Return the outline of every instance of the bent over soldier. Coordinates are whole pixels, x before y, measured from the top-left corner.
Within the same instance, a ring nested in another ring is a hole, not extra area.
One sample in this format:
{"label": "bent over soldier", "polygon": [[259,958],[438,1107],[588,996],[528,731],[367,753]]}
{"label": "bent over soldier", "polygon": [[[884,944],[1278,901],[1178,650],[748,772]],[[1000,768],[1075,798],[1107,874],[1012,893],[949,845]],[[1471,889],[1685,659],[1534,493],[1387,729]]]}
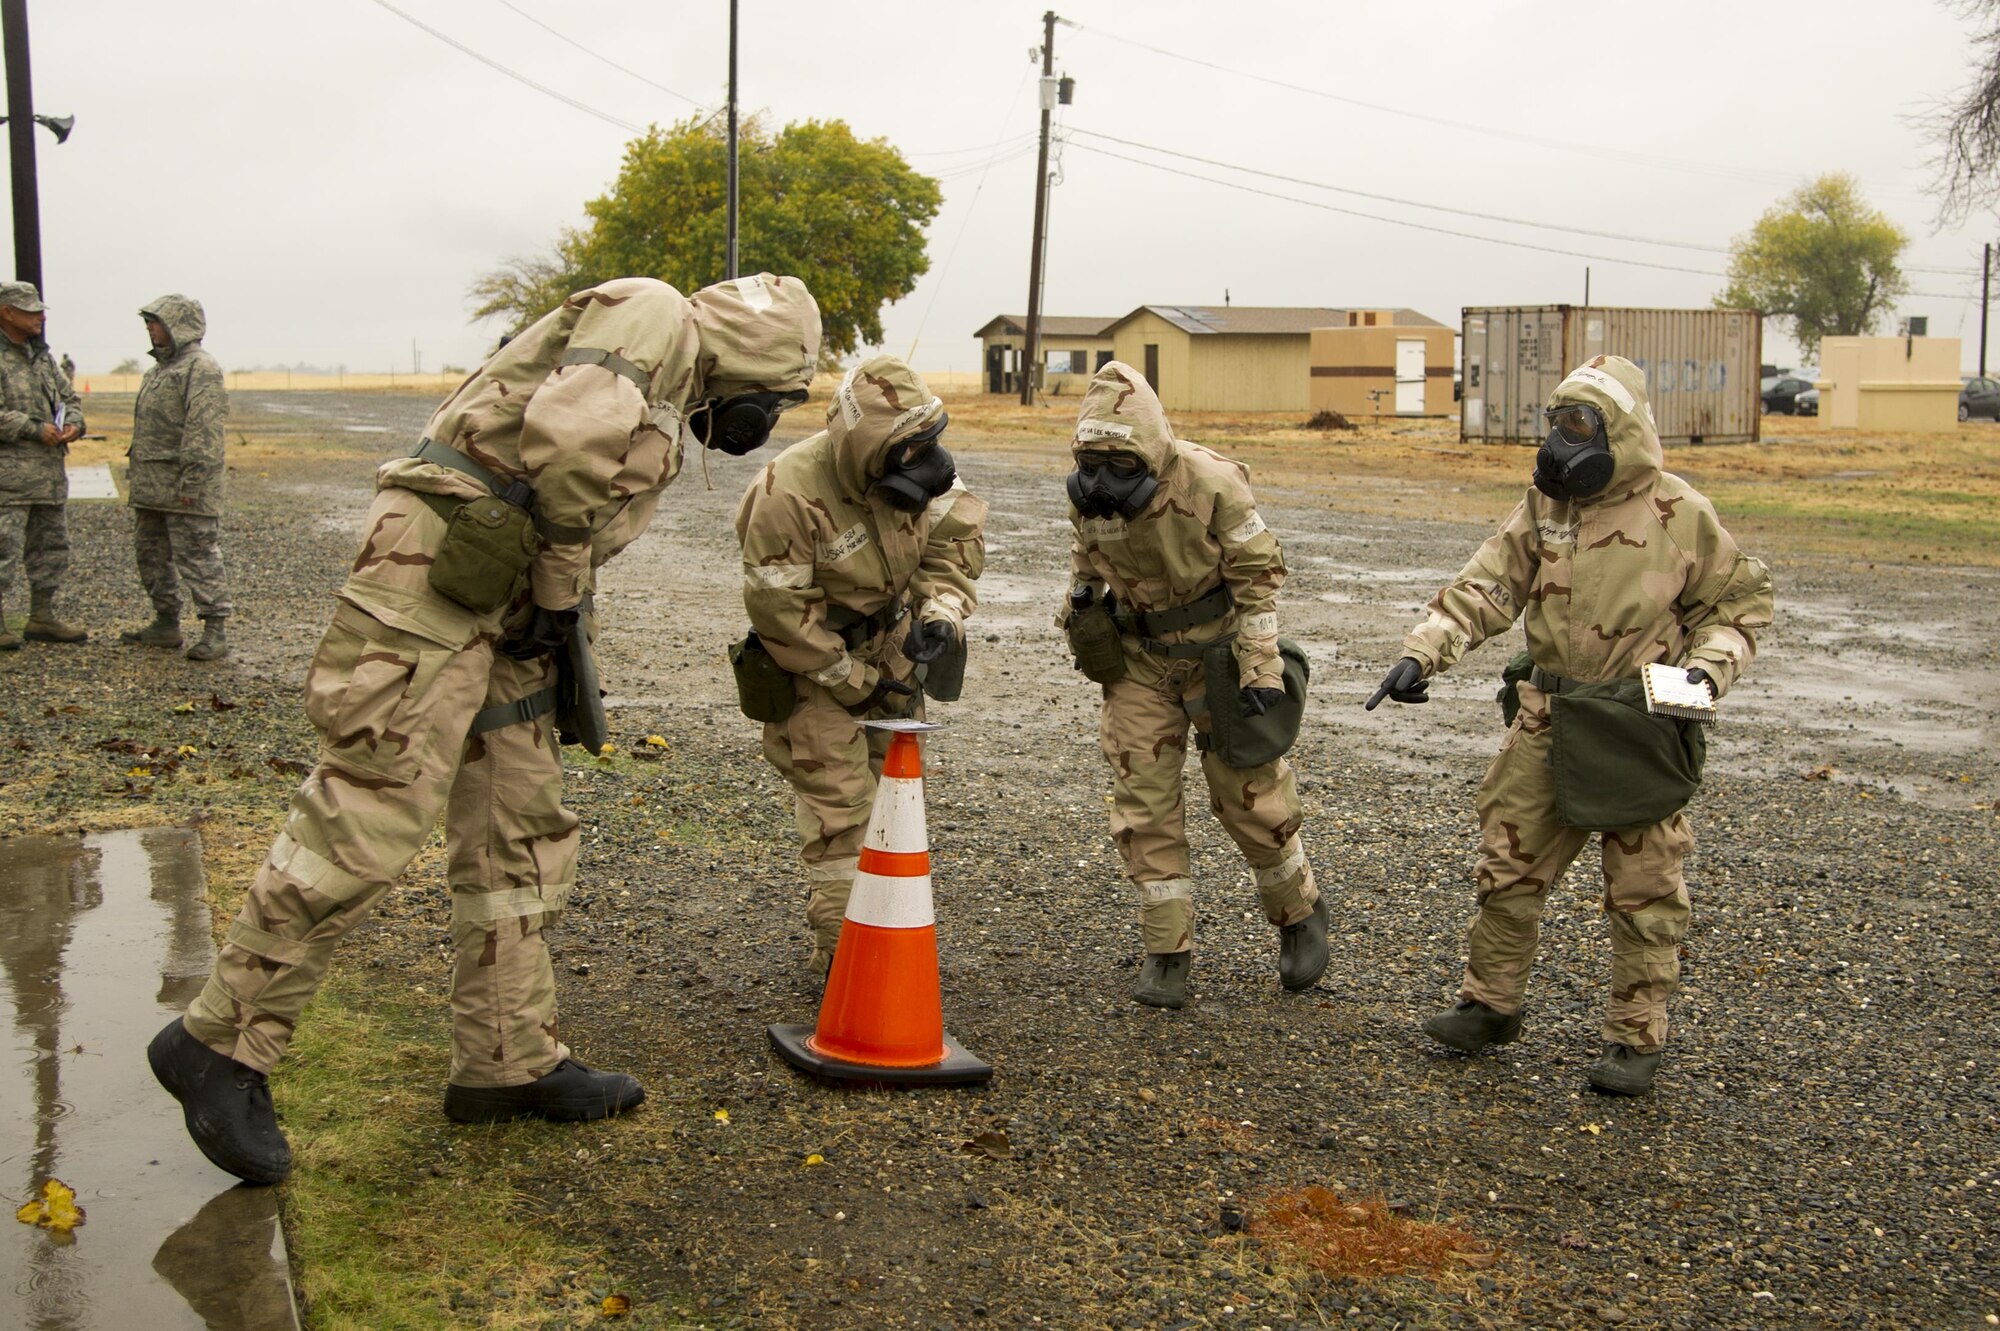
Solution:
{"label": "bent over soldier", "polygon": [[18,567],[30,587],[30,614],[20,635],[9,630],[0,611],[0,651],[18,650],[26,641],[70,644],[86,641],[87,632],[61,621],[54,606],[69,559],[66,511],[68,485],[65,464],[68,445],[85,433],[82,404],[70,382],[52,360],[43,335],[47,310],[32,282],[0,283],[0,599],[12,589]]}
{"label": "bent over soldier", "polygon": [[203,637],[186,653],[189,660],[212,661],[228,655],[224,626],[231,610],[219,544],[228,402],[222,368],[202,346],[206,317],[198,300],[171,293],[140,309],[156,364],[144,375],[134,406],[134,427],[128,455],[128,504],[134,512],[136,565],[155,612],[151,624],[120,633],[120,642],[172,649],[181,648],[181,588],[184,583],[204,627]]}
{"label": "bent over soldier", "polygon": [[452,1060],[443,1109],[455,1120],[597,1119],[638,1105],[644,1092],[631,1076],[584,1067],[558,1038],[553,974],[545,936],[573,891],[579,818],[562,805],[553,653],[590,628],[585,612],[594,569],[640,535],[682,462],[684,430],[706,445],[744,453],[764,442],[779,411],[803,400],[818,357],[820,312],[798,280],[761,275],[707,287],[690,298],[651,278],[617,279],[577,293],[498,350],[436,411],[416,452],[382,465],[362,544],[307,677],[305,707],[324,744],[226,939],[203,993],[149,1050],[156,1076],[182,1101],[190,1135],[216,1165],[253,1182],[281,1180],[291,1163],[265,1084],[343,934],[368,914],[420,848],[441,812],[445,819],[454,949]]}
{"label": "bent over soldier", "polygon": [[920,715],[924,696],[955,701],[963,670],[966,620],[976,605],[974,584],[983,570],[985,503],[966,490],[941,439],[949,417],[918,374],[896,357],[878,355],[845,374],[828,408],[826,430],[784,450],[748,486],[736,516],[752,637],[736,649],[746,712],[757,712],[743,654],[767,655],[774,703],[764,715],[763,756],[790,783],[808,890],[806,916],[815,944],[809,966],[823,979],[832,964],[890,735],[863,726],[865,718]]}
{"label": "bent over soldier", "polygon": [[[1194,939],[1193,880],[1184,820],[1183,769],[1192,728],[1213,811],[1252,869],[1265,917],[1280,931],[1280,979],[1287,991],[1308,989],[1328,966],[1327,912],[1300,836],[1303,813],[1292,768],[1282,755],[1296,731],[1304,684],[1289,689],[1280,652],[1276,595],[1287,574],[1279,543],[1259,516],[1244,465],[1200,445],[1177,440],[1153,389],[1133,367],[1113,360],[1097,370],[1087,389],[1074,433],[1071,495],[1073,589],[1060,619],[1087,675],[1104,685],[1099,744],[1113,771],[1112,834],[1139,897],[1145,960],[1131,997],[1142,1005],[1183,1007]],[[1253,760],[1217,742],[1287,712],[1289,732]]]}
{"label": "bent over soldier", "polygon": [[1650,1090],[1668,1034],[1667,1004],[1679,985],[1679,951],[1691,911],[1682,865],[1695,840],[1683,808],[1698,781],[1706,739],[1698,723],[1648,714],[1639,677],[1649,662],[1675,666],[1720,697],[1754,658],[1757,632],[1772,622],[1774,595],[1766,566],[1741,552],[1706,499],[1665,465],[1641,371],[1624,357],[1600,356],[1572,372],[1552,393],[1532,485],[1508,519],[1429,605],[1427,615],[1402,642],[1404,654],[1369,701],[1426,702],[1428,679],[1519,619],[1528,650],[1506,674],[1517,711],[1476,795],[1480,832],[1477,898],[1458,1004],[1423,1023],[1431,1038],[1465,1053],[1518,1039],[1545,896],[1597,831],[1612,952],[1611,992],[1601,1027],[1603,1050],[1587,1080],[1606,1093],[1642,1094]]}

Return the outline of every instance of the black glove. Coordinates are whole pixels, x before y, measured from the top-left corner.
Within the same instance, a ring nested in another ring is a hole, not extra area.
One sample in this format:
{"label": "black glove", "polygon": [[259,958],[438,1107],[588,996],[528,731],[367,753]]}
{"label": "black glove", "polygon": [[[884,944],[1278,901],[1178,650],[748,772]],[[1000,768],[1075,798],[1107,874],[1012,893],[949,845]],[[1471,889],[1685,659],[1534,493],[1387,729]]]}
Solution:
{"label": "black glove", "polygon": [[1685,678],[1689,684],[1699,684],[1707,686],[1712,698],[1717,695],[1717,690],[1711,676],[1702,667],[1693,667],[1687,669]]}
{"label": "black glove", "polygon": [[903,645],[904,656],[916,663],[930,663],[955,645],[958,635],[955,627],[949,620],[931,620],[914,623]]}
{"label": "black glove", "polygon": [[1416,659],[1405,656],[1391,668],[1374,694],[1364,705],[1365,710],[1374,710],[1386,695],[1398,703],[1420,704],[1428,701],[1428,681],[1424,679],[1421,665]]}
{"label": "black glove", "polygon": [[1239,698],[1243,717],[1263,715],[1285,698],[1284,690],[1273,688],[1246,686],[1240,690]]}
{"label": "black glove", "polygon": [[551,610],[536,604],[531,619],[519,634],[502,642],[497,650],[515,660],[532,661],[560,649],[575,629],[579,615],[578,609]]}
{"label": "black glove", "polygon": [[885,703],[892,696],[900,696],[904,698],[913,698],[916,690],[911,686],[895,680],[884,674],[868,695],[855,704],[845,706],[850,715],[861,717]]}

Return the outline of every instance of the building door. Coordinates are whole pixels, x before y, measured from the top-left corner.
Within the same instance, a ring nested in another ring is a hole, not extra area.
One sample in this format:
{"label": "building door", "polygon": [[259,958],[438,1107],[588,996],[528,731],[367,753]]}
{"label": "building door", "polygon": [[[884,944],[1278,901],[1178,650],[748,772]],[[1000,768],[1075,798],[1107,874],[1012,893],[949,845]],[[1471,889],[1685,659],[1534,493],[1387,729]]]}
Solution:
{"label": "building door", "polygon": [[986,349],[987,392],[996,394],[1005,392],[1005,348],[997,344],[989,344]]}
{"label": "building door", "polygon": [[1397,339],[1395,369],[1395,410],[1398,415],[1421,415],[1425,408],[1426,344],[1424,338]]}
{"label": "building door", "polygon": [[1159,392],[1159,344],[1144,344],[1143,368],[1144,378],[1157,396]]}

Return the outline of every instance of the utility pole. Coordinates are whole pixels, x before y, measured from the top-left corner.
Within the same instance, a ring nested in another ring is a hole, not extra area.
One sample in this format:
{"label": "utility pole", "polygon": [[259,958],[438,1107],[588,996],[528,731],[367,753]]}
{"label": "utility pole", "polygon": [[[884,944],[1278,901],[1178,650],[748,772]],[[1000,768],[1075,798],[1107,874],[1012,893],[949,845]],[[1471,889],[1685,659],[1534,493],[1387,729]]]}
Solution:
{"label": "utility pole", "polygon": [[730,0],[729,21],[728,91],[727,126],[728,141],[727,160],[727,205],[725,279],[734,280],[738,275],[739,184],[738,153],[737,45],[738,21],[738,0]]}
{"label": "utility pole", "polygon": [[1585,269],[1583,303],[1584,308],[1590,307],[1590,287],[1591,271],[1588,264]]}
{"label": "utility pole", "polygon": [[31,282],[46,296],[42,283],[41,246],[28,25],[26,0],[0,0],[0,37],[3,41],[7,80],[8,135],[10,148],[16,280]]}
{"label": "utility pole", "polygon": [[1053,81],[1053,37],[1057,16],[1051,9],[1044,14],[1044,40],[1042,46],[1042,77],[1040,85],[1040,138],[1037,165],[1030,280],[1023,357],[1020,401],[1024,405],[1033,405],[1036,385],[1044,241],[1047,210],[1048,166],[1051,120],[1056,90]]}
{"label": "utility pole", "polygon": [[1982,378],[1986,377],[1987,371],[1988,309],[1990,293],[1991,255],[1992,246],[1990,242],[1983,245],[1982,266],[1981,325],[1980,332],[1978,374]]}

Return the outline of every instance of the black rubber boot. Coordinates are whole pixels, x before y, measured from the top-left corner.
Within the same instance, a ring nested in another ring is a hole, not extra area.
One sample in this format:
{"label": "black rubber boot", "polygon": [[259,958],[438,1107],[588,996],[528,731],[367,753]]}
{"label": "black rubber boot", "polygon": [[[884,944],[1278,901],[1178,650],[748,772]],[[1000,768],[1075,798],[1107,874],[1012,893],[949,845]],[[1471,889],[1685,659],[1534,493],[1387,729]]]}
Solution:
{"label": "black rubber boot", "polygon": [[140,645],[171,649],[178,649],[184,644],[177,613],[171,616],[157,610],[151,623],[139,629],[120,631],[119,640],[123,645]]}
{"label": "black rubber boot", "polygon": [[1643,1053],[1620,1043],[1607,1043],[1603,1053],[1588,1072],[1588,1083],[1597,1090],[1612,1094],[1635,1096],[1650,1093],[1663,1051]]}
{"label": "black rubber boot", "polygon": [[1460,1000],[1453,1008],[1427,1019],[1422,1026],[1423,1032],[1440,1043],[1464,1053],[1474,1053],[1490,1045],[1513,1043],[1519,1039],[1522,1025],[1521,1013],[1505,1014],[1474,1000]]}
{"label": "black rubber boot", "polygon": [[252,1184],[277,1184],[291,1172],[291,1151],[277,1124],[265,1076],[203,1045],[177,1018],[155,1036],[148,1047],[148,1061],[158,1081],[182,1104],[187,1132],[204,1156],[219,1168]]}
{"label": "black rubber boot", "polygon": [[529,1116],[564,1122],[601,1120],[642,1104],[645,1091],[635,1079],[623,1073],[596,1071],[573,1059],[564,1059],[552,1071],[529,1083],[507,1087],[468,1087],[448,1084],[444,1099],[445,1114],[454,1121],[471,1123],[507,1121]]}
{"label": "black rubber boot", "polygon": [[1330,917],[1323,893],[1315,902],[1311,915],[1296,923],[1281,928],[1279,972],[1283,989],[1294,992],[1311,988],[1322,977],[1329,963],[1328,930]]}
{"label": "black rubber boot", "polygon": [[1186,985],[1191,964],[1191,952],[1184,951],[1164,954],[1147,954],[1131,995],[1134,1001],[1143,1005],[1172,1009],[1182,1009],[1187,999]]}

